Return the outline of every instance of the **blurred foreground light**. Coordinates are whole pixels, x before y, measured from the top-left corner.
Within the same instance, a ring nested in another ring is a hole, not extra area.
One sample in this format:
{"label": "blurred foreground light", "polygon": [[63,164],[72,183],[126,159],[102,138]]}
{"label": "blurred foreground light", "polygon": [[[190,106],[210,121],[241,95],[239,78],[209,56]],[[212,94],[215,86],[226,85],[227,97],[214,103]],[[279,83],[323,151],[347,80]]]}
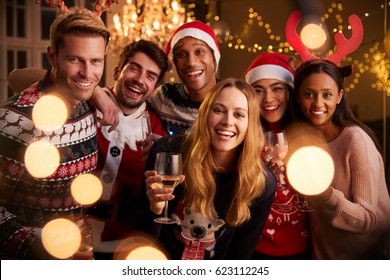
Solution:
{"label": "blurred foreground light", "polygon": [[49,176],[53,174],[58,167],[60,162],[60,156],[58,151],[56,147],[51,143],[47,141],[42,140],[42,141],[33,142],[27,147],[25,155],[25,163],[27,171],[34,177],[39,178],[44,178]]}
{"label": "blurred foreground light", "polygon": [[45,95],[38,100],[34,106],[32,113],[32,119],[36,127],[44,131],[53,131],[57,129],[65,123],[68,117],[68,111],[66,105],[62,99],[56,96],[52,95]]}
{"label": "blurred foreground light", "polygon": [[126,260],[167,260],[166,256],[159,250],[157,248],[150,246],[141,246],[137,248],[136,248],[130,252],[129,253],[126,258]]}
{"label": "blurred foreground light", "polygon": [[43,228],[42,231],[42,242],[44,247],[48,253],[57,258],[61,259],[65,259],[70,257],[77,252],[81,242],[81,234],[78,226],[69,220],[61,218],[48,222]]}
{"label": "blurred foreground light", "polygon": [[114,255],[114,259],[119,260],[167,260],[167,258],[163,251],[149,238],[144,236],[139,235],[137,236],[133,236],[126,239],[119,244]]}
{"label": "blurred foreground light", "polygon": [[92,174],[82,174],[74,179],[71,185],[71,193],[74,199],[79,203],[83,205],[90,205],[96,202],[101,196],[103,191],[103,187],[101,182],[99,178]]}
{"label": "blurred foreground light", "polygon": [[324,45],[327,39],[325,31],[318,25],[316,24],[311,23],[304,26],[301,31],[301,35],[300,36],[303,43],[307,48],[312,49],[317,49]]}
{"label": "blurred foreground light", "polygon": [[330,155],[324,150],[318,147],[308,146],[309,147],[304,147],[297,150],[292,154],[287,163],[287,176],[289,181],[293,188],[297,190],[300,193],[306,195],[316,195],[321,193],[329,187],[332,181],[334,173],[334,164]]}

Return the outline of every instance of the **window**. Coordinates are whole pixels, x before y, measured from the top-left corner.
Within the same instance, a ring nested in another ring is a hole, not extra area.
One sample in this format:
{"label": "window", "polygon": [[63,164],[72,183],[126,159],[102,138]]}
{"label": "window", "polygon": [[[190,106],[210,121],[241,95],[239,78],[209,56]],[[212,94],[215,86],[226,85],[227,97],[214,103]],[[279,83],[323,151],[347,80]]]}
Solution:
{"label": "window", "polygon": [[[39,5],[33,0],[0,0],[0,24],[6,28],[0,30],[0,57],[5,58],[5,63],[0,64],[0,105],[2,105],[7,98],[14,94],[8,87],[7,78],[9,73],[16,68],[25,68],[25,67],[50,69],[46,53],[46,49],[49,44],[49,29],[51,24],[59,12],[58,9],[48,5],[45,0],[40,0]],[[93,0],[64,0],[67,7],[79,6],[91,9],[95,1]],[[101,85],[105,84],[103,74]],[[105,20],[105,14],[104,12],[101,19]]]}
{"label": "window", "polygon": [[25,0],[6,0],[6,23],[7,37],[25,38],[26,34],[26,27],[25,29],[26,21],[25,23],[26,15],[26,7]]}

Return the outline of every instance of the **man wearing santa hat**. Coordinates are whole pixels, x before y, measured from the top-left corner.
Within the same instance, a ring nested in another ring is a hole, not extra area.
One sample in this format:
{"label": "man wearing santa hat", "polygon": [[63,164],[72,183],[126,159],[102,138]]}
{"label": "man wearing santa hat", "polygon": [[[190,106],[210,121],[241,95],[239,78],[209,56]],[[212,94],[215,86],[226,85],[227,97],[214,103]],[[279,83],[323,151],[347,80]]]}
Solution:
{"label": "man wearing santa hat", "polygon": [[151,106],[159,115],[165,127],[170,135],[181,134],[186,133],[191,127],[198,115],[198,109],[205,96],[208,92],[217,82],[216,75],[220,58],[220,48],[212,28],[204,23],[197,21],[185,23],[176,30],[170,39],[166,47],[166,54],[171,56],[181,83],[167,83],[158,88],[155,93],[149,100]]}

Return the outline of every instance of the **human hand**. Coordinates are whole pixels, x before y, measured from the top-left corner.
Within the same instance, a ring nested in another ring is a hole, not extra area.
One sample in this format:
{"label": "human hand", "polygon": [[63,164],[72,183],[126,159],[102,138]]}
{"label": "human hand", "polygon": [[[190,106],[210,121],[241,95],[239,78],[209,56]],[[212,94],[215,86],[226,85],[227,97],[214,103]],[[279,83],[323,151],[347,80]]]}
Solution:
{"label": "human hand", "polygon": [[[170,186],[166,186],[162,187],[162,180],[163,180],[162,176],[159,176],[155,170],[145,172],[146,179],[145,181],[147,190],[146,193],[149,199],[150,203],[150,210],[157,215],[161,214],[165,206],[165,201],[173,200],[175,196],[173,194],[174,188]],[[180,175],[180,183],[184,181],[185,177],[184,175]]]}
{"label": "human hand", "polygon": [[111,126],[108,131],[109,132],[113,131],[117,126],[119,123],[119,108],[114,102],[101,87],[97,86],[93,94],[92,98],[97,108],[101,113],[97,118],[97,121],[102,125],[106,125]]}
{"label": "human hand", "polygon": [[161,135],[155,134],[150,134],[143,140],[136,141],[137,146],[141,147],[141,153],[142,159],[140,160],[145,163],[148,157],[150,150],[153,145],[155,141],[162,137]]}
{"label": "human hand", "polygon": [[272,171],[275,175],[279,175],[283,173],[285,169],[285,165],[283,160],[287,154],[283,152],[281,153],[274,152],[274,148],[270,147],[264,152],[262,156],[263,160]]}

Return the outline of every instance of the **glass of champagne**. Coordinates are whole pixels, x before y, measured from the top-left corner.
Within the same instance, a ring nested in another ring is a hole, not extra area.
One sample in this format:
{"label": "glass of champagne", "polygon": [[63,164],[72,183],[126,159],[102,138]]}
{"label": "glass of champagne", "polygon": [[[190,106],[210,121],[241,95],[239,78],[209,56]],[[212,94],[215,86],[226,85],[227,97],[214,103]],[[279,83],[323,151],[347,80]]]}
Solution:
{"label": "glass of champagne", "polygon": [[272,158],[276,156],[279,160],[284,160],[287,154],[288,148],[288,144],[286,134],[284,130],[279,130],[277,131],[268,131],[264,133],[265,141],[265,151],[267,151],[271,148],[273,149],[270,155],[271,159]]}
{"label": "glass of champagne", "polygon": [[[175,188],[178,184],[180,180],[180,175],[182,175],[182,161],[180,153],[161,152],[156,154],[155,169],[158,172],[156,173],[164,178],[161,184],[163,188],[166,186]],[[163,217],[156,218],[154,222],[166,224],[171,224],[176,223],[176,220],[168,217],[168,201],[165,201],[164,213]]]}
{"label": "glass of champagne", "polygon": [[82,221],[82,224],[79,225],[79,227],[81,235],[81,243],[79,248],[77,252],[74,254],[73,259],[76,260],[93,260],[93,245],[92,228],[89,219],[90,219],[88,215],[85,215],[85,216]]}
{"label": "glass of champagne", "polygon": [[[279,130],[275,131],[268,131],[264,133],[265,143],[265,150],[266,152],[272,148],[272,152],[267,156],[271,159],[276,157],[279,161],[277,163],[279,167],[283,164],[282,162],[285,158],[287,155],[288,148],[288,144],[286,134],[284,130]],[[279,182],[283,182],[282,174],[280,172],[279,177]]]}
{"label": "glass of champagne", "polygon": [[150,120],[150,116],[148,112],[146,111],[145,111],[141,114],[142,132],[142,140],[145,140],[148,136],[152,134],[152,128]]}

